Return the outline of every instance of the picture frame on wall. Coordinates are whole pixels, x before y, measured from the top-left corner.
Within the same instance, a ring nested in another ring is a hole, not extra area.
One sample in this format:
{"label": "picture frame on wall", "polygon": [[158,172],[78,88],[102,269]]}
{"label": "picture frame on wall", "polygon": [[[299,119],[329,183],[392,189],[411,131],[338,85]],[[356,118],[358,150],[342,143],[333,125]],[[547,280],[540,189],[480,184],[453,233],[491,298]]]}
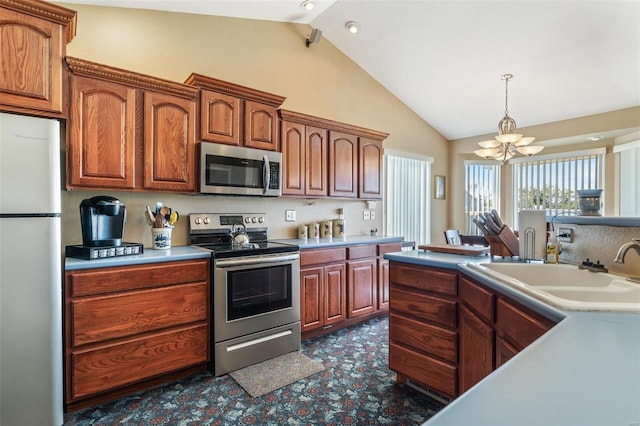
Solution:
{"label": "picture frame on wall", "polygon": [[446,199],[446,177],[441,175],[435,175],[434,180],[434,198],[443,200]]}

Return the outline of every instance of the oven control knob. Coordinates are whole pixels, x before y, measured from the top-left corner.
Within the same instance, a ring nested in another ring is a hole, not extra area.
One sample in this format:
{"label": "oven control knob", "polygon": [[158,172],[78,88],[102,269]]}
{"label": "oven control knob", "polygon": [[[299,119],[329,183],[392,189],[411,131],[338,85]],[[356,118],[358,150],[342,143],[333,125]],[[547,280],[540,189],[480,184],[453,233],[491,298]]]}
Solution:
{"label": "oven control knob", "polygon": [[249,217],[245,217],[244,221],[246,222],[244,223],[249,223],[251,222],[251,218]]}
{"label": "oven control knob", "polygon": [[199,225],[201,222],[201,220],[198,216],[194,221],[196,225]]}
{"label": "oven control knob", "polygon": [[205,217],[203,220],[203,222],[205,225],[210,223],[210,221],[209,217]]}
{"label": "oven control knob", "polygon": [[264,216],[263,218],[262,216],[258,218],[258,222],[260,223],[264,223]]}
{"label": "oven control knob", "polygon": [[255,217],[253,217],[252,220],[253,223],[257,223],[257,218]]}

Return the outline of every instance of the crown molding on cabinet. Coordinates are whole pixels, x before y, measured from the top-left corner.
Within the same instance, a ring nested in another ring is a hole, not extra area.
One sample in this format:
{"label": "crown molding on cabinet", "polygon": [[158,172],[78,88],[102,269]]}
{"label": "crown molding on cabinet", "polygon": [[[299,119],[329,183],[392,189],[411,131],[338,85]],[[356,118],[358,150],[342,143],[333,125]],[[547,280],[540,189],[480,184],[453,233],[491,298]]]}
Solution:
{"label": "crown molding on cabinet", "polygon": [[67,31],[67,42],[70,42],[74,37],[76,33],[76,11],[51,3],[34,0],[0,0],[0,7],[6,8],[60,24],[66,27]]}
{"label": "crown molding on cabinet", "polygon": [[282,120],[318,127],[325,128],[329,130],[339,131],[354,135],[356,136],[365,137],[377,140],[385,140],[389,135],[388,133],[382,132],[331,120],[283,109],[278,109]]}
{"label": "crown molding on cabinet", "polygon": [[201,88],[232,96],[246,100],[253,101],[276,107],[280,107],[286,98],[281,96],[243,86],[195,73],[193,73],[186,79],[185,84]]}

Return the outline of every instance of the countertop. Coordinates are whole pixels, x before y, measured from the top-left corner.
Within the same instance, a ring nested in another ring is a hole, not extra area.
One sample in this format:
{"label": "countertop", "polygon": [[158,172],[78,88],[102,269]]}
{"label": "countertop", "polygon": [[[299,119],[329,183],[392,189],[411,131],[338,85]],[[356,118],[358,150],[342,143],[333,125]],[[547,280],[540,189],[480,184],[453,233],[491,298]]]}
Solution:
{"label": "countertop", "polygon": [[137,255],[131,255],[91,260],[87,260],[65,257],[65,271],[97,268],[123,266],[161,262],[186,260],[206,258],[212,257],[210,251],[193,246],[176,246],[166,250],[158,250],[144,247],[144,253]]}
{"label": "countertop", "polygon": [[420,251],[386,253],[386,259],[422,265],[460,270],[559,322],[556,326],[454,401],[426,422],[424,426],[458,426],[463,425],[486,426],[521,426],[558,425],[602,426],[607,425],[640,426],[640,314],[628,313],[560,311],[507,286],[490,279],[464,266],[471,262],[485,262],[493,260],[488,256],[472,257]]}
{"label": "countertop", "polygon": [[404,237],[384,236],[356,235],[350,235],[345,237],[335,238],[326,238],[292,239],[277,239],[273,241],[297,245],[299,246],[301,250],[319,248],[337,247],[351,245],[370,244],[383,243],[402,242]]}

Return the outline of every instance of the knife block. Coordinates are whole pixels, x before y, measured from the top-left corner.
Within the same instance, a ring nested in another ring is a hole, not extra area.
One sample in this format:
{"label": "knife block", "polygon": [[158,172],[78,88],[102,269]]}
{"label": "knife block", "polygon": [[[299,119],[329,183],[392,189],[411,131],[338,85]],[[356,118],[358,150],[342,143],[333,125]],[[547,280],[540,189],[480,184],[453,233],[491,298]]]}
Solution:
{"label": "knife block", "polygon": [[490,254],[493,256],[500,256],[504,257],[511,256],[519,256],[519,241],[511,229],[507,225],[503,225],[500,231],[497,235],[486,235],[485,238],[489,243],[490,249]]}

